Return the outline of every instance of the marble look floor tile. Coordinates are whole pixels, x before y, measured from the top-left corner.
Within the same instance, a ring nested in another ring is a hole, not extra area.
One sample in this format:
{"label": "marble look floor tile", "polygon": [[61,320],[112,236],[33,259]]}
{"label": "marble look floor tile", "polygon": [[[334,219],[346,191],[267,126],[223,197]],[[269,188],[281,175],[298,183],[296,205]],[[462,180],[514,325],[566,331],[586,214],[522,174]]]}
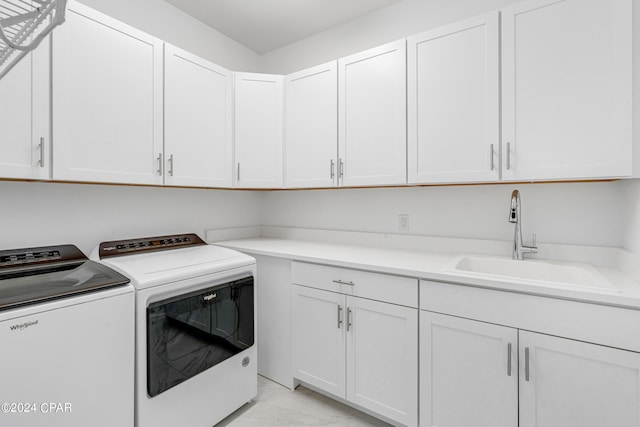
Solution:
{"label": "marble look floor tile", "polygon": [[252,401],[235,412],[220,423],[216,427],[245,427],[302,426],[356,427],[363,426],[390,426],[388,424],[301,386],[293,392],[278,384],[259,376],[258,381],[258,396]]}

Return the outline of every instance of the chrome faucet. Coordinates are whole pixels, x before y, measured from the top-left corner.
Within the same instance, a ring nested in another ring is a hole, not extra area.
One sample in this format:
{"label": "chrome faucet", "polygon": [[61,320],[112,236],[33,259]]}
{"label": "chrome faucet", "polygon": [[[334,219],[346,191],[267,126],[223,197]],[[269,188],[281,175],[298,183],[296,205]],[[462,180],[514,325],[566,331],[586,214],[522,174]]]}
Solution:
{"label": "chrome faucet", "polygon": [[536,234],[533,235],[533,245],[529,246],[522,244],[521,213],[521,201],[519,192],[517,189],[512,192],[511,199],[509,221],[510,222],[515,224],[513,251],[512,258],[515,260],[524,260],[524,253],[537,253],[538,249],[536,245]]}

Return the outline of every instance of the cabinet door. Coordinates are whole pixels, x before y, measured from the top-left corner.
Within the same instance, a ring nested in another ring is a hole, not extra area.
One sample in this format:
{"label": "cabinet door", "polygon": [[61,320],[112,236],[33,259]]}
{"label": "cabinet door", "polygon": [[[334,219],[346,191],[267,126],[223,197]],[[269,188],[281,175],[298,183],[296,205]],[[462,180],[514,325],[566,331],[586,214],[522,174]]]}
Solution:
{"label": "cabinet door", "polygon": [[165,183],[171,185],[215,187],[231,187],[233,163],[232,152],[232,123],[233,75],[230,71],[175,47],[165,44],[165,115],[164,119],[165,133],[164,149],[165,155]]}
{"label": "cabinet door", "polygon": [[347,315],[345,320],[347,327],[347,400],[407,426],[416,426],[418,411],[418,310],[386,303],[361,298],[347,297]]}
{"label": "cabinet door", "polygon": [[517,353],[518,333],[516,329],[449,316],[420,311],[420,399],[421,427],[518,427],[518,382]]}
{"label": "cabinet door", "polygon": [[292,313],[293,371],[296,378],[339,397],[345,398],[345,299],[344,295],[305,287],[292,284]]}
{"label": "cabinet door", "polygon": [[503,179],[519,180],[582,179],[630,176],[632,171],[631,107],[632,103],[631,26],[632,0],[532,0],[502,9],[502,24],[503,141],[502,146]]}
{"label": "cabinet door", "polygon": [[244,73],[235,73],[235,157],[236,167],[235,186],[243,188],[278,188],[283,186],[283,76],[262,74]]}
{"label": "cabinet door", "polygon": [[337,62],[333,61],[328,63],[285,76],[285,187],[331,187],[336,185],[337,137],[337,101]]}
{"label": "cabinet door", "polygon": [[556,337],[520,331],[520,427],[600,427],[605,426],[628,427],[638,427],[640,423],[640,354]]}
{"label": "cabinet door", "polygon": [[26,56],[0,80],[0,149],[0,177],[31,179],[47,179],[50,175],[49,87],[49,59],[50,39],[46,38],[36,50]]}
{"label": "cabinet door", "polygon": [[160,157],[162,146],[162,42],[157,39],[75,2],[70,2],[66,16],[66,22],[53,33],[53,151],[54,157],[53,178],[59,180],[87,181],[144,184],[162,184],[162,174]]}
{"label": "cabinet door", "polygon": [[339,173],[342,185],[349,186],[406,184],[406,40],[402,40],[356,54],[339,60]]}
{"label": "cabinet door", "polygon": [[495,12],[408,38],[408,183],[497,181],[499,177],[499,30],[498,13]]}

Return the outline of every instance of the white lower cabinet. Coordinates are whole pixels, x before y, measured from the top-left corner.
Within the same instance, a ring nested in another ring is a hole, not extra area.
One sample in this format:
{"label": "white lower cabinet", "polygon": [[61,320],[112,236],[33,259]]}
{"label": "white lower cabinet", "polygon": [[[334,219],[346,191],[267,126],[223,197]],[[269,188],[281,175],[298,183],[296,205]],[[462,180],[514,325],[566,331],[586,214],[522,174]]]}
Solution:
{"label": "white lower cabinet", "polygon": [[517,353],[518,334],[516,329],[423,311],[420,311],[420,379],[421,427],[518,427],[518,384]]}
{"label": "white lower cabinet", "polygon": [[520,368],[520,427],[600,427],[604,426],[627,427],[640,427],[640,354],[633,352],[535,333],[520,330]]}
{"label": "white lower cabinet", "polygon": [[344,398],[346,394],[346,361],[345,354],[346,344],[345,340],[346,328],[344,321],[345,295],[309,288],[303,286],[293,285],[292,290],[292,316],[293,366],[294,376],[298,379],[333,394]]}
{"label": "white lower cabinet", "polygon": [[346,352],[347,358],[346,369],[347,373],[346,396],[349,401],[408,426],[417,425],[418,329],[418,310],[372,300],[346,296]]}
{"label": "white lower cabinet", "polygon": [[605,426],[640,427],[640,357],[639,353],[450,316],[421,311],[421,358],[420,397],[422,427],[490,427],[600,427]]}
{"label": "white lower cabinet", "polygon": [[[359,280],[361,273],[364,279],[370,279],[372,274],[337,268],[313,266],[307,272],[320,268],[343,276],[335,276],[331,281],[338,291],[312,288],[295,284],[300,277],[300,263],[292,263],[292,324],[293,374],[296,379],[401,425],[417,426],[418,416],[418,309],[355,296],[353,288],[366,289],[368,284],[373,288],[379,287],[374,278],[369,284]],[[417,290],[417,280],[400,278],[399,286],[412,285]],[[395,287],[392,281],[388,285],[390,294]],[[394,276],[376,275],[385,278]],[[355,279],[348,278],[350,272]]]}

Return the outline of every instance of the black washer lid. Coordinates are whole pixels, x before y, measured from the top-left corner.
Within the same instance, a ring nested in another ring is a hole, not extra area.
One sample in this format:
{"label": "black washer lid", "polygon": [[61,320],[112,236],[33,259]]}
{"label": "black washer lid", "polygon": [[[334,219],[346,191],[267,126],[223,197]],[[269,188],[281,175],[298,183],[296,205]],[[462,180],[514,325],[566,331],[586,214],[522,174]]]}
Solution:
{"label": "black washer lid", "polygon": [[53,246],[26,248],[0,251],[0,310],[91,292],[122,285],[129,283],[129,279],[110,268],[90,260],[74,245]]}

